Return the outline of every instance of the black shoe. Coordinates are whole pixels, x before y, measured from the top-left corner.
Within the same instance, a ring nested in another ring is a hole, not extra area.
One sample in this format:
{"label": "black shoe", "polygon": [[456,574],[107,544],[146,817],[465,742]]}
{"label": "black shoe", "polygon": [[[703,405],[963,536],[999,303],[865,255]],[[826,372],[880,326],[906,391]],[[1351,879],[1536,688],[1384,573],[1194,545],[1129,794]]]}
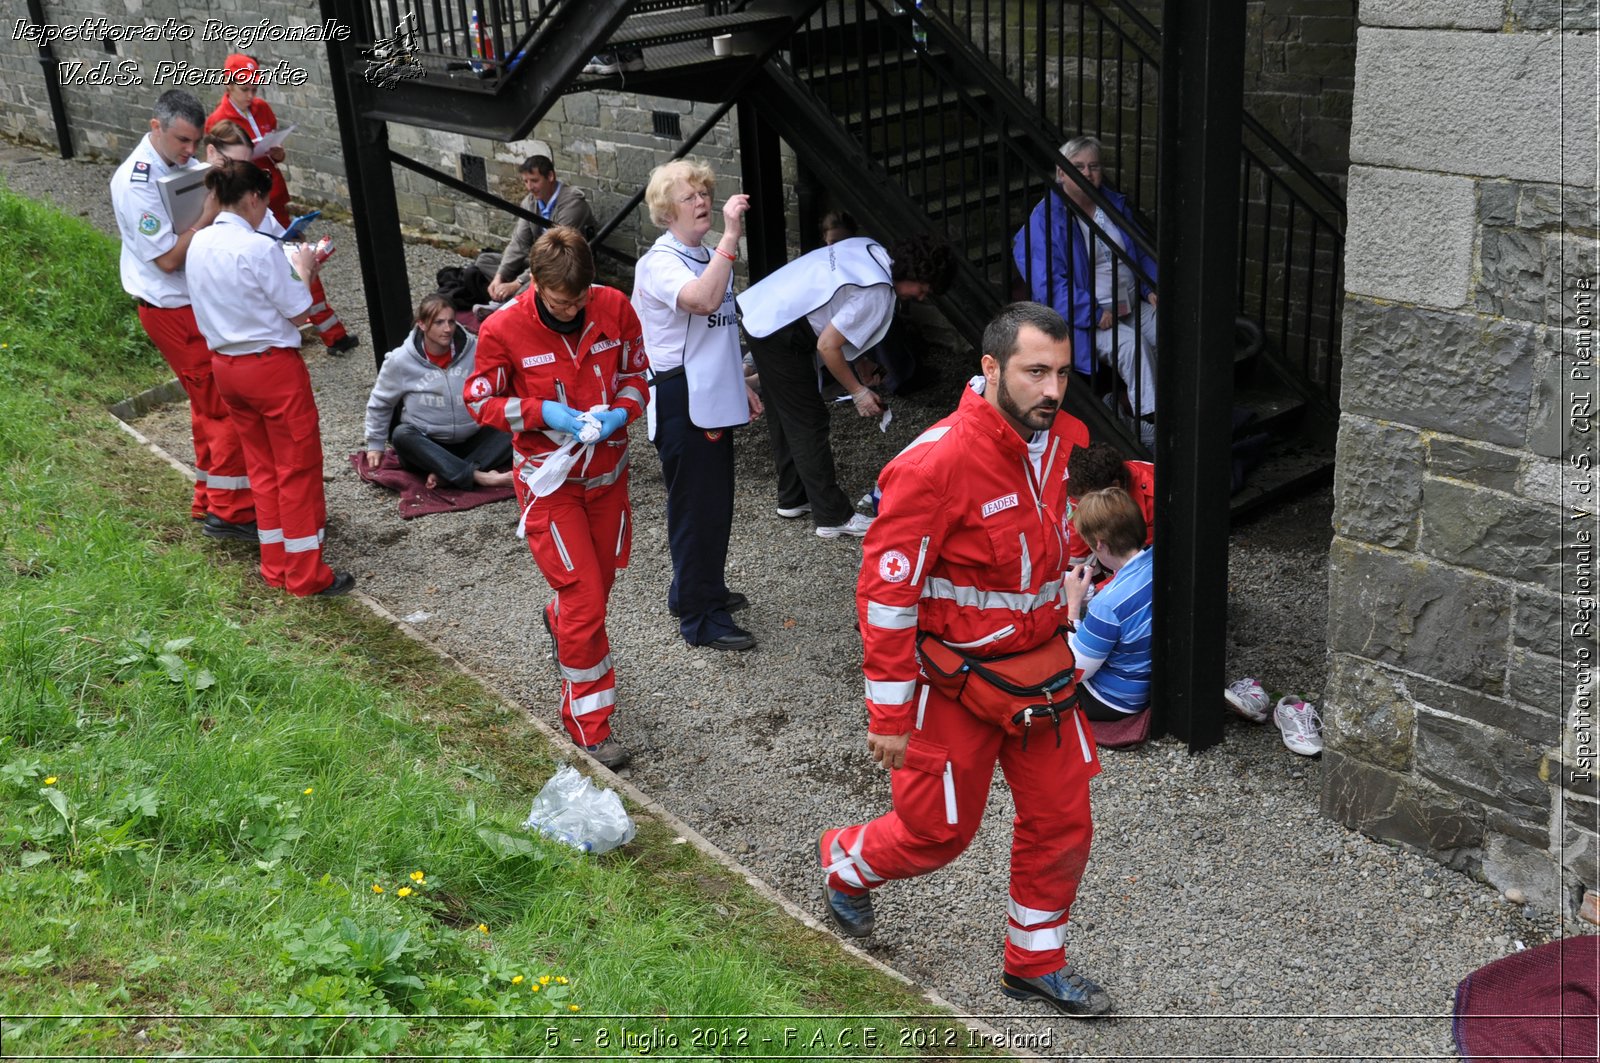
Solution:
{"label": "black shoe", "polygon": [[[746,609],[749,604],[747,597],[740,592],[729,592],[729,596],[722,604],[722,608],[731,613]],[[681,617],[681,610],[669,606],[669,612],[675,617]]]}
{"label": "black shoe", "polygon": [[548,607],[541,609],[541,619],[551,643],[551,652],[550,656],[552,661],[559,661],[559,656],[558,647],[551,622],[549,616]]}
{"label": "black shoe", "polygon": [[213,514],[208,514],[200,521],[202,534],[210,538],[222,540],[227,539],[259,543],[257,522],[229,522]]}
{"label": "black shoe", "polygon": [[1077,972],[1069,962],[1058,970],[1038,977],[1028,978],[1006,972],[1002,973],[1001,992],[1007,997],[1018,1000],[1041,999],[1070,1017],[1089,1018],[1103,1016],[1112,1010],[1112,1004],[1108,994],[1097,984]]}
{"label": "black shoe", "polygon": [[360,344],[360,338],[354,334],[347,333],[343,338],[328,346],[329,354],[336,356],[342,356],[356,349]]}
{"label": "black shoe", "polygon": [[872,933],[875,925],[875,917],[871,893],[852,895],[830,888],[824,880],[823,891],[826,907],[835,925],[842,933],[852,937],[864,937]]}
{"label": "black shoe", "polygon": [[333,582],[321,591],[317,592],[312,596],[330,598],[344,595],[354,588],[356,582],[356,578],[353,573],[336,571]]}
{"label": "black shoe", "polygon": [[750,633],[736,627],[734,630],[707,643],[701,644],[709,648],[726,651],[745,651],[754,648],[756,641]]}

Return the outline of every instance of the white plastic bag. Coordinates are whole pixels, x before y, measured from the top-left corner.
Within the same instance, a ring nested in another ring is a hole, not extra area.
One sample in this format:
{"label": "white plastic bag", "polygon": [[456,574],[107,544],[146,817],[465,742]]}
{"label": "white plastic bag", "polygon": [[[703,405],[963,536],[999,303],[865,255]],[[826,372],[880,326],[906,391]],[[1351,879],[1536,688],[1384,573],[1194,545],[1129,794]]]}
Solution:
{"label": "white plastic bag", "polygon": [[624,809],[620,798],[609,788],[601,790],[569,764],[561,768],[545,785],[533,801],[529,817],[523,825],[524,829],[534,830],[588,852],[603,853],[631,841],[635,835],[635,825]]}

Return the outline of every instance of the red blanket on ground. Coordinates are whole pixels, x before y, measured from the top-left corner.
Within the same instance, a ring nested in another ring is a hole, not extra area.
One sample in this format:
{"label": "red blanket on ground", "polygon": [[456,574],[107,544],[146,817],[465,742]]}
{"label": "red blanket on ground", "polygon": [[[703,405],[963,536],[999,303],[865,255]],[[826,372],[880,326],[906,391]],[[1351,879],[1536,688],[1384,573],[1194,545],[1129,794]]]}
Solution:
{"label": "red blanket on ground", "polygon": [[1453,1033],[1462,1059],[1484,1061],[1522,1058],[1568,1061],[1597,1059],[1597,1007],[1600,1003],[1600,936],[1575,935],[1499,959],[1472,973],[1457,986]]}
{"label": "red blanket on ground", "polygon": [[430,489],[425,484],[425,477],[404,469],[393,450],[386,450],[383,460],[376,469],[367,466],[364,450],[350,454],[349,462],[362,479],[399,492],[399,514],[404,520],[435,513],[469,510],[485,504],[513,498],[514,492],[512,486],[457,488],[442,484]]}

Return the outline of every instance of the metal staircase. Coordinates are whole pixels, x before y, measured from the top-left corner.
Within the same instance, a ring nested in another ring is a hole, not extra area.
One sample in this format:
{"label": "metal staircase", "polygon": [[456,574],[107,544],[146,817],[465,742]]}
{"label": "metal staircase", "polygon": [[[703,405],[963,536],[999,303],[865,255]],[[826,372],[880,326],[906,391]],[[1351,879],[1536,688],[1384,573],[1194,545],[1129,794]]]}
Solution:
{"label": "metal staircase", "polygon": [[[713,119],[738,103],[746,154],[769,129],[789,144],[804,165],[873,233],[931,232],[960,251],[958,282],[940,308],[974,346],[994,309],[1019,293],[1010,241],[1037,202],[1053,194],[1059,143],[1084,130],[1105,140],[1109,177],[1143,212],[1144,230],[1154,240],[1157,30],[1122,0],[799,0],[482,0],[482,12],[431,3],[415,15],[383,0],[321,0],[354,26],[368,66],[344,78],[368,140],[389,120],[501,139],[520,139],[563,93],[610,88],[726,105]],[[1343,204],[1265,130],[1248,119],[1240,173],[1240,316],[1248,320],[1235,365],[1235,404],[1250,408],[1277,446],[1232,507],[1237,513],[1329,476],[1337,396]],[[1121,403],[1122,392],[1142,385],[1100,368],[1069,394],[1075,411],[1098,437],[1117,439],[1129,452],[1145,454]],[[406,79],[379,87],[370,80],[375,44],[408,44],[413,64]],[[645,68],[599,76],[581,73],[591,54],[624,47],[643,48]],[[397,161],[384,149],[371,155],[372,166]],[[782,228],[765,234],[781,256]],[[753,268],[764,259],[752,246]]]}

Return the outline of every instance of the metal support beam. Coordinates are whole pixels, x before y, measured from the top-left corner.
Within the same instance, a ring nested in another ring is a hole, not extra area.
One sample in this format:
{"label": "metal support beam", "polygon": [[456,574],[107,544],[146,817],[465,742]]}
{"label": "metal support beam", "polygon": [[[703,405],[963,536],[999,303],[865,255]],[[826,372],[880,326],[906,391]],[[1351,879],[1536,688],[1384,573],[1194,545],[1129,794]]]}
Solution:
{"label": "metal support beam", "polygon": [[784,265],[787,260],[785,193],[778,134],[771,124],[763,120],[759,109],[748,101],[739,103],[737,114],[743,191],[751,196],[752,207],[744,219],[750,283],[758,281]]}
{"label": "metal support beam", "polygon": [[[411,328],[413,315],[404,245],[401,234],[386,123],[363,117],[372,87],[362,80],[360,61],[352,45],[331,39],[328,43],[330,73],[366,299],[371,342],[376,364],[381,367],[385,353],[399,344]],[[361,5],[338,0],[320,0],[322,18],[361,27],[366,24]]]}
{"label": "metal support beam", "polygon": [[1195,753],[1222,739],[1228,550],[1233,324],[1237,303],[1238,199],[1245,7],[1236,0],[1163,0],[1160,100],[1158,222],[1161,357],[1157,361],[1157,514],[1155,544],[1153,702],[1157,725],[1185,740]]}
{"label": "metal support beam", "polygon": [[[74,155],[69,119],[59,78],[59,64],[49,39],[41,35],[39,39],[37,58],[43,70],[46,91],[58,141],[59,152],[62,159],[72,159]],[[27,0],[27,8],[30,20],[38,28],[47,24],[42,0]]]}

